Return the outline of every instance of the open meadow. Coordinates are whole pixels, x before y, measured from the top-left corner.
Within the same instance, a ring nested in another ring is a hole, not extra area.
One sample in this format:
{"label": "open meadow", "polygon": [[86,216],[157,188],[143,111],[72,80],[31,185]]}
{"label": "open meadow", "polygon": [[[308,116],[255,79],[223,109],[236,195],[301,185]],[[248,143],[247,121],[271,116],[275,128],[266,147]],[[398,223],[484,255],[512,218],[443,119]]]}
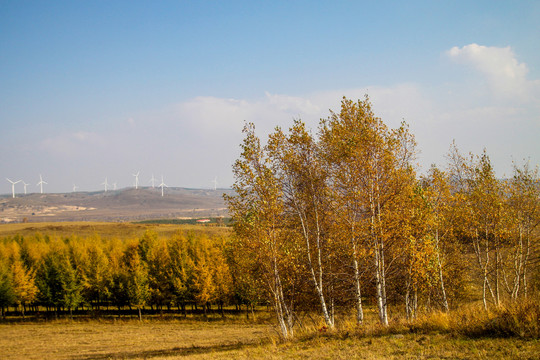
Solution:
{"label": "open meadow", "polygon": [[346,332],[326,333],[315,332],[308,335],[300,335],[295,340],[280,342],[273,325],[235,321],[209,321],[155,320],[140,322],[134,320],[114,321],[73,321],[59,320],[41,323],[32,322],[24,323],[0,324],[2,359],[9,360],[38,359],[205,359],[538,359],[540,343],[536,340],[513,338],[492,338],[486,337],[474,338],[448,333],[400,333],[365,335]]}
{"label": "open meadow", "polygon": [[121,238],[119,239],[132,238],[138,238],[144,235],[145,232],[150,230],[154,231],[160,236],[169,236],[178,231],[195,231],[209,233],[219,233],[228,232],[229,228],[221,227],[184,224],[180,225],[172,224],[149,224],[121,222],[40,222],[38,223],[22,223],[0,224],[0,238],[18,235],[25,236],[33,236],[38,233],[44,235],[63,238],[75,236],[82,238],[96,236],[106,239]]}

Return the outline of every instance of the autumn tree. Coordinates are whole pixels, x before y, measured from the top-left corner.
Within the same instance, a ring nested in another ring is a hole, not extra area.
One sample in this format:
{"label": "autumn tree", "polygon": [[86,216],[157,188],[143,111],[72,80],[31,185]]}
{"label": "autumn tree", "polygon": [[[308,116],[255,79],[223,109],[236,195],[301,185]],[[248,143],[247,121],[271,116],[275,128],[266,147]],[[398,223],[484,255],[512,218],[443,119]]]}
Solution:
{"label": "autumn tree", "polygon": [[191,251],[189,243],[190,242],[183,233],[177,232],[172,237],[168,243],[169,251],[171,262],[171,269],[172,275],[171,280],[172,284],[171,285],[175,303],[181,306],[185,316],[187,316],[186,309],[186,302],[194,300],[193,290],[194,276],[194,262],[192,257],[190,254]]}
{"label": "autumn tree", "polygon": [[108,257],[104,250],[104,244],[97,239],[93,239],[87,247],[86,246],[84,261],[81,271],[84,298],[94,307],[95,305],[99,311],[101,303],[109,298],[110,294],[109,284],[111,283],[111,273],[110,262]]}
{"label": "autumn tree", "polygon": [[73,309],[75,309],[83,302],[81,277],[77,269],[73,266],[73,262],[67,254],[62,254],[59,260],[59,274],[61,289],[61,297],[60,302],[64,307],[68,309],[70,318],[73,319]]}
{"label": "autumn tree", "polygon": [[58,310],[62,304],[62,299],[63,295],[61,275],[62,274],[61,263],[61,253],[53,250],[50,250],[43,258],[37,273],[36,284],[39,290],[38,297],[39,301],[49,309],[54,309],[56,317]]}
{"label": "autumn tree", "polygon": [[6,262],[0,260],[0,309],[2,318],[5,319],[5,308],[12,305],[15,301],[15,295],[13,291],[12,278],[11,272]]}
{"label": "autumn tree", "polygon": [[233,166],[235,195],[225,197],[229,210],[234,222],[234,229],[238,236],[237,249],[256,259],[272,301],[282,336],[287,339],[293,335],[294,315],[294,294],[286,289],[289,282],[286,269],[295,261],[286,247],[290,246],[283,237],[283,192],[272,166],[271,160],[255,133],[255,128],[253,124],[246,124],[244,131],[245,136],[242,146],[242,152],[240,157]]}
{"label": "autumn tree", "polygon": [[108,280],[106,285],[109,292],[109,300],[117,307],[119,311],[125,306],[130,303],[128,288],[129,288],[128,277],[124,260],[125,245],[117,241],[113,241],[110,248],[107,253],[109,268]]}
{"label": "autumn tree", "polygon": [[332,113],[330,117],[321,123],[321,139],[330,171],[334,193],[344,224],[348,230],[356,288],[357,310],[357,321],[362,322],[359,258],[362,252],[358,248],[367,247],[372,258],[376,292],[376,299],[381,323],[388,325],[386,283],[387,257],[387,246],[391,240],[399,236],[391,231],[393,219],[391,209],[400,205],[396,202],[403,190],[414,177],[411,162],[414,157],[415,142],[406,125],[391,131],[373,112],[368,97],[356,102],[343,98],[340,113]]}
{"label": "autumn tree", "polygon": [[447,174],[436,167],[432,166],[429,171],[428,175],[421,180],[425,207],[423,207],[426,218],[423,224],[427,225],[427,230],[433,240],[436,262],[438,282],[440,291],[442,306],[445,311],[449,312],[449,304],[445,282],[444,265],[447,261],[447,246],[444,246],[453,240],[451,207],[452,205],[452,193],[451,188]]}
{"label": "autumn tree", "polygon": [[308,131],[302,121],[296,119],[288,134],[284,134],[280,128],[270,135],[268,147],[274,170],[279,181],[284,195],[284,210],[290,226],[298,235],[301,240],[298,245],[301,250],[300,256],[304,259],[320,304],[322,315],[326,323],[330,328],[334,328],[334,317],[332,291],[329,270],[332,257],[330,236],[331,216],[330,200],[326,173],[324,165],[320,155],[317,142]]}
{"label": "autumn tree", "polygon": [[148,267],[148,274],[150,294],[150,303],[155,305],[160,309],[165,305],[169,306],[173,300],[172,276],[173,278],[171,258],[169,252],[169,248],[166,241],[162,239],[158,239],[152,246],[148,248],[146,256],[146,263]]}
{"label": "autumn tree", "polygon": [[514,175],[509,184],[508,190],[509,194],[508,207],[509,214],[512,220],[510,227],[511,234],[509,243],[510,251],[510,266],[507,272],[504,272],[504,283],[508,293],[512,299],[517,299],[520,295],[526,297],[529,293],[529,286],[530,278],[533,272],[533,264],[538,263],[538,258],[535,252],[538,251],[539,245],[537,231],[540,220],[540,181],[538,173],[538,168],[531,169],[527,162],[521,168],[514,164]]}
{"label": "autumn tree", "polygon": [[126,290],[129,303],[137,309],[138,313],[139,321],[142,321],[142,311],[150,296],[149,282],[147,265],[144,263],[139,254],[138,247],[136,244],[129,244],[125,250],[123,261],[126,279]]}
{"label": "autumn tree", "polygon": [[461,200],[460,209],[462,213],[459,222],[463,234],[469,241],[474,251],[476,262],[481,273],[482,283],[482,297],[484,306],[487,310],[488,302],[488,294],[494,304],[500,304],[501,274],[501,215],[503,208],[503,195],[501,183],[496,177],[489,158],[485,151],[482,155],[476,157],[471,154],[469,159],[464,158],[454,146],[451,150],[450,157],[450,170],[455,181],[457,195]]}
{"label": "autumn tree", "polygon": [[37,298],[38,290],[37,286],[35,284],[35,272],[31,269],[27,269],[20,259],[14,259],[11,265],[12,281],[12,288],[15,304],[22,307],[22,316],[25,317],[26,305],[32,302]]}
{"label": "autumn tree", "polygon": [[194,249],[194,279],[193,283],[195,292],[195,300],[203,306],[204,316],[206,317],[210,303],[215,300],[216,292],[216,285],[213,273],[213,268],[212,260],[210,257],[210,245],[208,240],[205,236],[199,239],[197,246]]}
{"label": "autumn tree", "polygon": [[224,309],[224,305],[230,301],[233,292],[232,285],[233,287],[231,272],[225,253],[225,245],[223,239],[219,238],[215,239],[211,248],[210,255],[213,271],[213,275],[215,286],[215,299],[218,303],[222,317],[225,317]]}

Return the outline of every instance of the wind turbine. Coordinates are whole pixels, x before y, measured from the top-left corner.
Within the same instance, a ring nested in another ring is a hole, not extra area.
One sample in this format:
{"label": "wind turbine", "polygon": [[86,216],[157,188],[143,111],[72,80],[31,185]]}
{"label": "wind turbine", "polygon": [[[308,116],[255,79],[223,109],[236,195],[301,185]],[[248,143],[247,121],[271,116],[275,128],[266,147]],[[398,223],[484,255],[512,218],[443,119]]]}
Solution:
{"label": "wind turbine", "polygon": [[104,187],[105,192],[107,192],[108,186],[107,178],[106,176],[104,183],[101,184],[105,186]]}
{"label": "wind turbine", "polygon": [[161,177],[161,184],[157,186],[161,187],[161,195],[163,198],[164,194],[164,187],[169,187],[164,183],[163,178],[163,174]]}
{"label": "wind turbine", "polygon": [[39,178],[40,176],[40,180],[37,184],[37,186],[40,186],[40,193],[43,194],[43,184],[49,184],[42,179],[42,175],[40,173]]}
{"label": "wind turbine", "polygon": [[24,193],[26,196],[27,192],[27,186],[30,184],[28,184],[23,181],[22,181],[24,188]]}
{"label": "wind turbine", "polygon": [[12,197],[15,198],[15,184],[19,183],[20,182],[22,181],[20,180],[19,180],[15,182],[7,178],[5,179],[10,182],[12,185]]}
{"label": "wind turbine", "polygon": [[135,178],[135,189],[138,189],[138,179],[140,172],[139,170],[136,174],[132,174]]}
{"label": "wind turbine", "polygon": [[77,192],[76,191],[78,188],[79,187],[74,184],[73,185],[73,192]]}
{"label": "wind turbine", "polygon": [[217,190],[217,182],[218,184],[217,179],[217,177],[215,177],[213,181],[212,181],[214,185],[214,190]]}
{"label": "wind turbine", "polygon": [[152,187],[153,188],[155,188],[155,184],[156,178],[155,180],[153,173],[152,176],[150,180]]}

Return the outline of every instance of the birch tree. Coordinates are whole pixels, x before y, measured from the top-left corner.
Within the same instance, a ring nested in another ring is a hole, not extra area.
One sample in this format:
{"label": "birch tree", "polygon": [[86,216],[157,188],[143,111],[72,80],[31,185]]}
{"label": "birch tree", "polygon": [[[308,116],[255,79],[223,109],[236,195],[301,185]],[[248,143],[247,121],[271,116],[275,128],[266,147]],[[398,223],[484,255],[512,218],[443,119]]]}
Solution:
{"label": "birch tree", "polygon": [[272,167],[271,161],[255,133],[255,128],[253,124],[246,124],[243,131],[245,135],[240,158],[234,163],[233,170],[235,181],[233,187],[235,195],[225,197],[229,210],[234,222],[234,229],[237,234],[237,248],[256,260],[256,265],[260,267],[263,278],[271,298],[282,336],[287,339],[293,336],[294,314],[294,294],[287,289],[288,280],[285,269],[295,262],[282,233],[283,215],[283,193]]}
{"label": "birch tree", "polygon": [[335,189],[337,200],[350,231],[350,244],[355,277],[357,304],[357,318],[360,323],[362,317],[361,310],[360,271],[358,264],[358,247],[362,246],[361,235],[354,231],[358,228],[368,229],[364,243],[369,247],[373,263],[375,281],[377,306],[381,323],[388,325],[386,285],[386,242],[393,237],[388,228],[391,213],[389,210],[391,201],[396,199],[406,184],[411,178],[411,161],[414,157],[415,142],[406,125],[391,131],[373,112],[367,95],[364,100],[356,102],[343,98],[340,114],[334,113],[321,123],[321,139],[329,163],[332,178],[331,182]]}
{"label": "birch tree", "polygon": [[511,298],[515,300],[521,295],[525,297],[529,295],[529,281],[533,271],[532,265],[538,262],[537,252],[539,247],[538,236],[536,232],[540,223],[540,181],[538,173],[538,168],[531,169],[526,162],[521,168],[514,164],[514,175],[509,184],[509,212],[512,219],[512,231],[513,235],[510,240],[511,254],[511,264],[509,274],[504,273],[504,281]]}
{"label": "birch tree", "polygon": [[270,136],[269,145],[270,154],[284,194],[285,210],[291,217],[291,227],[297,230],[303,240],[299,247],[306,262],[309,273],[321,306],[321,311],[325,322],[330,328],[334,328],[334,314],[332,293],[328,270],[333,255],[330,249],[329,228],[331,215],[329,193],[327,185],[327,177],[316,141],[307,130],[304,123],[296,119],[286,136],[279,128]]}

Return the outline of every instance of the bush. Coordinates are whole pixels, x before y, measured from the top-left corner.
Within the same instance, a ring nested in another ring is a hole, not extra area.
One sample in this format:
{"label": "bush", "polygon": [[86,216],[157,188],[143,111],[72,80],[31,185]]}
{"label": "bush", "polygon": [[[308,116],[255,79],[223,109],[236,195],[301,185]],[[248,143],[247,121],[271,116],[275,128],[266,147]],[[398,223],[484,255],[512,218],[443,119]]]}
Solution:
{"label": "bush", "polygon": [[[531,299],[525,299],[517,302],[506,304],[494,309],[491,313],[488,320],[483,325],[483,327],[476,329],[477,335],[509,337],[534,338],[540,338],[540,303]],[[474,333],[470,335],[475,335]]]}

